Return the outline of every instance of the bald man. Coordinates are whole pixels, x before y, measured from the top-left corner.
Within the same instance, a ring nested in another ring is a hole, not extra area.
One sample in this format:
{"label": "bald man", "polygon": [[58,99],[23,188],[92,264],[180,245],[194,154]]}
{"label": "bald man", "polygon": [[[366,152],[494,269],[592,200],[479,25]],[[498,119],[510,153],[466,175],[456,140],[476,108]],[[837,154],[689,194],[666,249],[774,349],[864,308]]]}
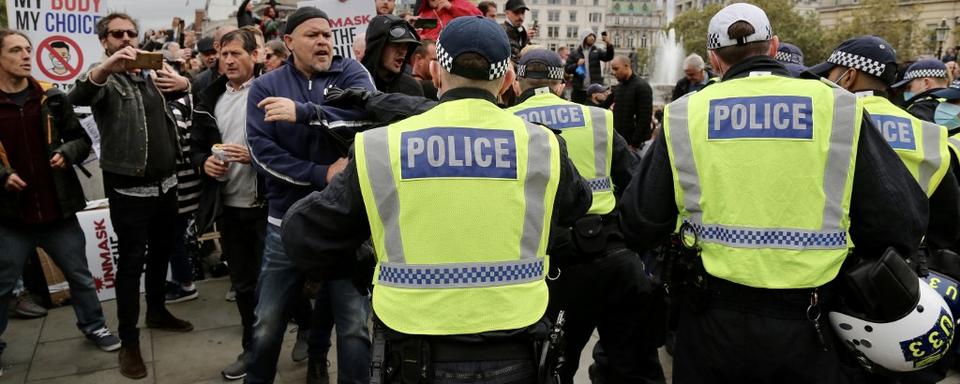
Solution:
{"label": "bald man", "polygon": [[653,108],[652,103],[652,89],[646,81],[636,76],[633,72],[631,62],[627,57],[618,55],[611,62],[611,71],[619,82],[619,86],[614,87],[613,95],[615,106],[613,111],[614,119],[614,127],[617,132],[626,139],[629,145],[636,150],[642,149],[644,143],[650,139],[652,134],[651,121]]}

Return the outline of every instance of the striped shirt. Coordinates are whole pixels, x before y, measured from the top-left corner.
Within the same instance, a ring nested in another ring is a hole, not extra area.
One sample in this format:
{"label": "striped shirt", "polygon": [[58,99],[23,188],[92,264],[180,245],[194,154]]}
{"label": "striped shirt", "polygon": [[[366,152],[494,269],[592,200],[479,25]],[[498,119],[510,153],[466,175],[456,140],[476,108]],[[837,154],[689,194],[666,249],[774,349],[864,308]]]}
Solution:
{"label": "striped shirt", "polygon": [[188,95],[183,98],[169,103],[176,123],[181,155],[176,161],[177,173],[177,182],[179,214],[190,214],[197,210],[202,189],[201,181],[198,170],[192,166],[190,159],[191,155],[190,142],[190,128],[192,124],[193,104],[193,95]]}

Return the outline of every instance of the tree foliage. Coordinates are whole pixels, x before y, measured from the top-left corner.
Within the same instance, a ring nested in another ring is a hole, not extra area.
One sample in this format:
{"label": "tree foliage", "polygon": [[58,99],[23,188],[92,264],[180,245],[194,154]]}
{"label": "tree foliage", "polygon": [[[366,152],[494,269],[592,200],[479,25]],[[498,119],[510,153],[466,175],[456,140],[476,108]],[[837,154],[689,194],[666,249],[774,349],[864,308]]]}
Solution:
{"label": "tree foliage", "polygon": [[831,49],[843,41],[856,36],[867,35],[875,35],[882,38],[891,44],[897,52],[898,60],[902,61],[915,59],[919,55],[932,53],[936,48],[931,48],[924,39],[930,32],[917,23],[919,12],[913,5],[902,5],[896,0],[863,0],[860,7],[853,10],[850,15],[839,20],[837,28],[826,36]]}
{"label": "tree foliage", "polygon": [[0,27],[4,27],[3,28],[7,27],[7,18],[6,1],[0,1]]}
{"label": "tree foliage", "polygon": [[[805,62],[808,66],[818,63],[826,57],[832,47],[824,44],[824,36],[818,17],[815,13],[801,13],[793,10],[793,0],[746,0],[766,11],[772,25],[775,34],[779,36],[780,42],[786,42],[796,45],[804,52]],[[706,51],[706,43],[707,27],[712,16],[722,9],[723,5],[717,4],[711,4],[701,9],[687,11],[677,16],[667,28],[675,28],[678,38],[682,39],[684,48],[687,53],[695,52],[707,59]]]}

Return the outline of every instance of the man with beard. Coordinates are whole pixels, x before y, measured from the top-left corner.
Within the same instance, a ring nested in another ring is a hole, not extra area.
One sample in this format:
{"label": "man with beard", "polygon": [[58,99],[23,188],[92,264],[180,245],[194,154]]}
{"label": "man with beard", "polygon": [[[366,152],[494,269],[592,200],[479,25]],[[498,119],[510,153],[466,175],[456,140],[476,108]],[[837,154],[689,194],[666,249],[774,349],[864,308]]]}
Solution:
{"label": "man with beard", "polygon": [[382,15],[393,14],[396,4],[396,0],[375,0],[375,4],[377,15]]}
{"label": "man with beard", "polygon": [[612,60],[614,56],[614,48],[606,33],[602,33],[602,40],[606,45],[605,49],[601,49],[596,46],[596,36],[592,30],[588,28],[581,31],[580,36],[581,45],[572,51],[565,62],[565,73],[573,75],[573,84],[572,101],[583,104],[587,101],[586,89],[592,84],[603,84],[603,77],[600,63]]}
{"label": "man with beard", "polygon": [[[130,16],[122,13],[111,13],[97,22],[97,32],[107,58],[80,77],[70,94],[70,99],[75,105],[90,106],[101,135],[101,164],[105,192],[109,200],[111,220],[118,238],[119,257],[116,278],[117,309],[122,346],[119,353],[120,373],[129,378],[144,378],[147,371],[140,353],[138,321],[140,310],[139,280],[146,264],[146,323],[148,327],[183,332],[193,330],[192,323],[174,317],[165,307],[165,279],[169,257],[176,238],[174,229],[177,212],[176,173],[175,158],[179,155],[178,138],[174,119],[164,100],[175,100],[185,96],[191,83],[168,66],[161,70],[131,69],[127,65],[137,57],[138,26]],[[150,257],[145,257],[149,246]]]}
{"label": "man with beard", "polygon": [[391,14],[375,16],[371,21],[366,32],[366,49],[362,62],[373,77],[377,90],[389,93],[401,93],[414,96],[423,96],[423,90],[419,82],[403,71],[404,67],[409,61],[420,41],[416,33],[406,21]]}

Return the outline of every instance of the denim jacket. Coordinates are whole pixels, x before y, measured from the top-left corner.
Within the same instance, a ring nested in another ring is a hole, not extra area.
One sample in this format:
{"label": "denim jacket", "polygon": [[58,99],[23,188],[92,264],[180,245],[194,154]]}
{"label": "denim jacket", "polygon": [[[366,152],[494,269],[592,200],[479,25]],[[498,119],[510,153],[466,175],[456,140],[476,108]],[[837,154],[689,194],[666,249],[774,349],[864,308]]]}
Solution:
{"label": "denim jacket", "polygon": [[[174,118],[166,102],[162,105],[144,106],[141,94],[132,76],[138,75],[111,74],[103,84],[97,84],[90,80],[88,71],[79,78],[68,96],[74,105],[91,107],[100,134],[101,144],[100,166],[105,171],[122,175],[140,177],[144,176],[148,153],[145,108],[164,108],[167,122],[167,129],[171,130],[171,137],[178,137],[175,131],[176,127]],[[175,100],[186,95],[188,91],[162,94],[165,100]],[[152,73],[149,81],[152,86],[156,86],[152,80],[156,74]]]}

